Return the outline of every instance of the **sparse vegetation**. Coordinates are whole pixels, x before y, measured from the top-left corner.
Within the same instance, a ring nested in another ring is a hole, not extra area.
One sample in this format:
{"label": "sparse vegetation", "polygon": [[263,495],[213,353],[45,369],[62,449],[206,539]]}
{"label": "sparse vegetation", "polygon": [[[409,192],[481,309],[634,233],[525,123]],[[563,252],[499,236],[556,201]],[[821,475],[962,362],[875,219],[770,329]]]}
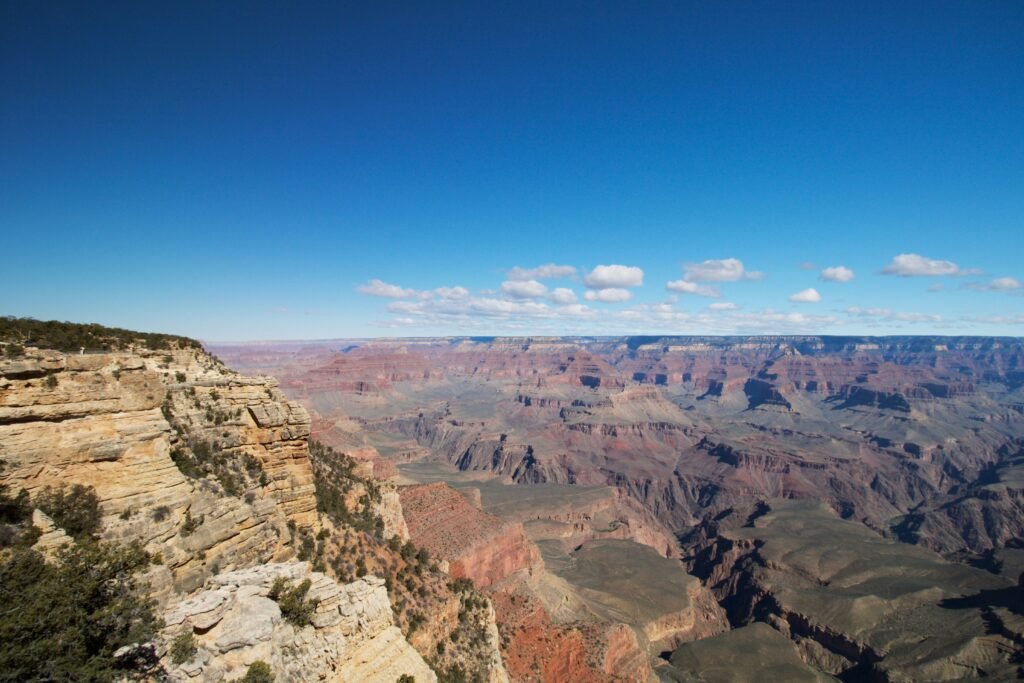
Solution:
{"label": "sparse vegetation", "polygon": [[180,532],[181,536],[186,537],[191,535],[205,520],[205,516],[201,515],[198,519],[193,517],[190,510],[186,510],[184,520]]}
{"label": "sparse vegetation", "polygon": [[176,664],[183,664],[191,660],[197,652],[197,648],[192,631],[188,631],[177,636],[172,642],[170,648],[171,661]]}
{"label": "sparse vegetation", "polygon": [[[172,401],[167,399],[163,406],[164,416],[176,430],[181,440],[171,451],[171,457],[182,474],[191,479],[201,479],[212,476],[229,496],[243,497],[251,488],[268,486],[269,480],[259,460],[251,454],[235,452],[227,449],[218,441],[212,441],[192,436],[185,423],[176,418]],[[206,424],[219,425],[232,418],[232,413],[207,406],[204,417]],[[195,407],[202,406],[198,398],[193,398]],[[222,438],[230,439],[230,432],[223,432]],[[190,389],[186,394],[194,397],[194,387]],[[236,410],[236,415],[240,416],[240,410]]]}
{"label": "sparse vegetation", "polygon": [[[435,654],[428,662],[441,680],[460,681],[486,680],[485,669],[487,640],[484,630],[487,599],[475,590],[470,579],[456,579],[449,584],[428,551],[396,536],[385,537],[383,522],[375,512],[383,499],[380,483],[356,475],[356,460],[325,445],[311,440],[310,451],[315,480],[318,509],[332,521],[335,532],[317,534],[311,560],[318,571],[326,569],[341,582],[349,582],[370,574],[382,577],[399,626],[407,637],[426,628],[431,615],[441,613],[452,600],[459,600],[459,617],[450,633],[439,633],[440,639],[431,646]],[[305,558],[313,535],[292,527],[292,539],[298,546],[299,558]]]}
{"label": "sparse vegetation", "polygon": [[[381,502],[380,486],[376,481],[359,477],[354,474],[356,462],[351,456],[335,451],[332,447],[310,440],[310,456],[313,467],[318,511],[327,515],[337,523],[344,524],[381,538],[384,530],[383,520],[373,512],[375,506]],[[366,492],[358,498],[355,509],[349,510],[346,499],[351,491],[358,486]]]}
{"label": "sparse vegetation", "polygon": [[25,345],[67,352],[77,352],[81,349],[100,351],[119,350],[135,347],[154,349],[187,348],[201,348],[199,342],[184,337],[166,334],[141,332],[107,327],[94,323],[84,324],[56,321],[41,321],[30,318],[20,318],[4,315],[0,320],[0,340],[7,342],[5,352],[10,356],[22,355]]}
{"label": "sparse vegetation", "polygon": [[258,660],[249,665],[245,676],[239,679],[240,683],[273,683],[275,677],[269,664],[261,660]]}

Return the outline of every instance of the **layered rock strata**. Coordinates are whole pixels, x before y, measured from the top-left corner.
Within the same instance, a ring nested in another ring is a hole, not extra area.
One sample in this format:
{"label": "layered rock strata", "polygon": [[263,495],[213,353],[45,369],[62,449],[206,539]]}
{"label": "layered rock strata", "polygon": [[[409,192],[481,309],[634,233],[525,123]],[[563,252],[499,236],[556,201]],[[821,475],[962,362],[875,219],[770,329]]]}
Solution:
{"label": "layered rock strata", "polygon": [[[169,607],[163,616],[170,635],[192,634],[197,649],[189,661],[170,668],[171,681],[219,681],[239,678],[253,661],[267,661],[279,681],[302,681],[319,680],[392,683],[401,675],[411,675],[418,681],[437,681],[436,676],[395,626],[383,580],[372,576],[341,586],[323,574],[309,571],[307,563],[271,563],[215,576],[202,591]],[[297,626],[283,617],[280,606],[270,596],[272,585],[281,577],[293,585],[307,579],[312,583],[305,599],[316,605],[309,625]]]}
{"label": "layered rock strata", "polygon": [[539,552],[526,536],[521,523],[507,522],[479,510],[471,505],[464,496],[444,483],[404,487],[400,491],[401,503],[413,542],[427,549],[435,557],[443,558],[448,564],[448,573],[453,576],[472,579],[478,587],[487,587],[498,583],[515,572],[542,569],[542,564]]}
{"label": "layered rock strata", "polygon": [[[343,585],[299,562],[278,563],[295,556],[294,530],[320,530],[307,442],[311,421],[301,405],[286,400],[272,379],[237,376],[206,353],[192,349],[75,355],[28,349],[24,358],[0,360],[0,478],[10,490],[26,489],[33,496],[45,488],[80,484],[94,489],[100,502],[102,538],[112,541],[141,541],[160,561],[144,578],[165,614],[167,639],[190,631],[200,643],[195,658],[180,666],[173,664],[164,644],[164,665],[177,680],[220,680],[237,677],[255,660],[269,661],[278,680],[393,681],[405,674],[427,682],[437,678],[397,628],[383,580],[371,576]],[[282,619],[279,606],[266,596],[275,577],[313,582],[307,598],[316,606],[311,626],[296,627]],[[70,540],[37,510],[33,520],[43,532],[36,546],[45,553]],[[390,505],[396,534],[404,528],[394,490],[382,506]],[[195,468],[200,454],[215,466],[214,475]]]}

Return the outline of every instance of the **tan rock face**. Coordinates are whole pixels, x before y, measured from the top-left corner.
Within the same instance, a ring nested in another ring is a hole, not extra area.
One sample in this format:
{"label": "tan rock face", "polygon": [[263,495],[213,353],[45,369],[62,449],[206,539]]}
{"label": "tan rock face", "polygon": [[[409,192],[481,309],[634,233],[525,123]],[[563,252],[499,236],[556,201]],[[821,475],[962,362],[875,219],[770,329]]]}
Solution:
{"label": "tan rock face", "polygon": [[[200,350],[76,355],[32,351],[26,359],[0,361],[0,480],[12,490],[27,489],[33,496],[45,487],[80,484],[95,488],[102,509],[102,538],[117,541],[140,540],[162,560],[144,577],[165,613],[167,641],[182,632],[194,632],[200,645],[194,660],[176,667],[165,657],[172,681],[215,681],[238,678],[254,660],[269,661],[278,681],[328,680],[391,683],[405,673],[422,682],[437,678],[397,628],[383,580],[371,576],[343,585],[299,562],[276,563],[295,554],[290,526],[320,528],[308,447],[310,417],[299,404],[287,401],[271,379],[236,376]],[[267,595],[276,576],[313,582],[307,598],[317,604],[312,625],[298,628],[283,619],[278,605]],[[256,463],[253,475],[234,478],[231,488],[222,477],[186,469],[172,459],[200,444],[208,445],[215,460]],[[396,491],[386,488],[379,507],[395,534],[407,537]],[[46,553],[69,539],[38,510],[33,521],[43,531],[38,547]]]}
{"label": "tan rock face", "polygon": [[[170,679],[176,681],[217,681],[241,678],[251,661],[266,660],[280,681],[304,681],[317,680],[391,683],[402,675],[411,675],[418,681],[436,681],[436,676],[395,626],[383,580],[372,576],[341,586],[323,574],[309,571],[307,563],[269,564],[214,576],[205,590],[168,608],[164,616],[168,634],[192,633],[198,650],[190,662],[170,668]],[[317,604],[310,625],[298,627],[284,619],[279,605],[269,597],[271,586],[279,576],[294,584],[308,578],[312,584],[306,599]]]}
{"label": "tan rock face", "polygon": [[[23,488],[34,494],[45,487],[77,483],[94,487],[100,500],[105,539],[141,539],[152,552],[160,552],[166,564],[151,579],[159,595],[165,595],[173,584],[184,591],[199,586],[211,567],[228,568],[266,560],[288,551],[283,545],[288,519],[306,527],[316,521],[315,500],[306,444],[310,418],[299,405],[287,402],[271,380],[236,376],[201,351],[183,350],[164,352],[113,353],[76,356],[44,351],[23,360],[0,363],[0,440],[0,458],[4,463],[3,479],[14,491]],[[227,496],[212,479],[188,479],[169,456],[182,437],[166,419],[171,414],[186,426],[188,438],[220,441],[225,453],[245,453],[257,459],[267,476],[268,484],[237,496]]]}
{"label": "tan rock face", "polygon": [[52,519],[40,510],[36,509],[32,515],[32,525],[40,531],[41,535],[32,547],[37,551],[52,557],[61,547],[73,541],[64,531],[55,525]]}
{"label": "tan rock face", "polygon": [[499,582],[517,571],[541,567],[542,563],[538,550],[526,537],[521,523],[503,521],[472,506],[465,497],[444,483],[401,488],[400,496],[411,540],[449,563],[449,574],[456,578],[463,577],[472,579],[478,587],[487,587]]}

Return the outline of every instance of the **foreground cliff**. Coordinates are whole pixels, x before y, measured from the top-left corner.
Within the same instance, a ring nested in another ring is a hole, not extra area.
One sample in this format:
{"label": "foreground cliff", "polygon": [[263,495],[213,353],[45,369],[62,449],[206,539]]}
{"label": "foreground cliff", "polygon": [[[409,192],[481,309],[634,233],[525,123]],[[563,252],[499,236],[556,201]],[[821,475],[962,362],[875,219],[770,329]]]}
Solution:
{"label": "foreground cliff", "polygon": [[[75,494],[93,498],[98,539],[113,544],[139,543],[148,554],[141,578],[165,626],[149,647],[149,675],[177,680],[234,680],[256,665],[269,667],[276,680],[393,681],[404,675],[419,681],[437,680],[434,672],[410,641],[423,641],[421,625],[436,616],[422,611],[452,603],[454,622],[461,597],[449,588],[439,570],[410,560],[403,566],[430,577],[433,601],[416,597],[427,579],[409,579],[400,588],[386,569],[399,566],[405,530],[397,495],[345,469],[346,480],[317,480],[307,443],[311,422],[303,407],[285,399],[272,379],[239,376],[187,340],[164,341],[159,349],[148,348],[145,338],[112,343],[116,350],[80,355],[8,343],[0,367],[0,481],[4,494],[23,491],[16,500],[22,508],[76,485]],[[488,656],[486,637],[472,656],[454,646],[434,667],[491,672],[490,680],[503,680],[503,669],[494,643]],[[90,533],[73,539],[37,509],[30,523],[46,532],[33,546],[59,563],[63,547],[96,543]],[[341,502],[342,518],[326,516],[324,497]],[[419,647],[435,656],[442,633]],[[346,509],[340,486],[357,498]],[[487,629],[485,609],[478,628]],[[19,537],[34,540],[40,532]]]}

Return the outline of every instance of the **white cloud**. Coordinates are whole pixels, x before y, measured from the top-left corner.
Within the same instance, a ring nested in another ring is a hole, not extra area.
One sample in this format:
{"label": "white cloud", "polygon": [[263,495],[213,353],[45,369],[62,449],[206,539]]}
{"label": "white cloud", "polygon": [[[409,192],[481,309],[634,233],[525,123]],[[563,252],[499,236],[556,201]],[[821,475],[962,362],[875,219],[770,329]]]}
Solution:
{"label": "white cloud", "polygon": [[906,322],[916,323],[917,322],[942,322],[943,318],[939,315],[911,312],[903,312],[893,311],[887,308],[874,307],[864,308],[857,306],[852,306],[844,310],[848,314],[864,318],[872,318],[889,321]]}
{"label": "white cloud", "polygon": [[1010,277],[1002,277],[994,280],[989,284],[989,288],[995,291],[1006,291],[1021,288],[1021,283],[1017,279]]}
{"label": "white cloud", "polygon": [[502,282],[501,287],[502,293],[508,296],[521,299],[529,299],[544,296],[547,292],[547,287],[541,283],[535,280],[527,280],[523,281],[513,280]]}
{"label": "white cloud", "polygon": [[1011,277],[1003,277],[995,279],[988,283],[971,283],[963,285],[964,288],[980,291],[986,291],[1007,292],[1022,288],[1022,283],[1018,280]]}
{"label": "white cloud", "polygon": [[468,297],[470,293],[468,289],[460,286],[448,287],[440,287],[433,290],[422,291],[409,288],[405,288],[376,279],[372,279],[368,283],[357,288],[360,293],[378,297],[402,299],[428,299],[435,295],[445,299],[460,299]]}
{"label": "white cloud", "polygon": [[460,286],[453,287],[440,287],[435,289],[434,292],[443,299],[463,299],[468,297],[470,293],[468,289]]}
{"label": "white cloud", "polygon": [[980,273],[977,269],[962,269],[951,261],[933,259],[911,253],[904,253],[894,257],[890,263],[881,272],[885,274],[903,277],[955,276],[972,275]]}
{"label": "white cloud", "polygon": [[691,294],[711,298],[717,298],[722,295],[718,287],[711,285],[703,285],[685,280],[676,280],[666,283],[666,290],[687,294]]}
{"label": "white cloud", "polygon": [[596,290],[590,290],[585,293],[585,298],[589,301],[597,301],[607,303],[619,303],[631,300],[633,295],[628,289],[610,287]]}
{"label": "white cloud", "polygon": [[1013,316],[984,316],[972,317],[970,316],[962,318],[963,321],[971,323],[1009,325],[1024,325],[1024,314]]}
{"label": "white cloud", "polygon": [[549,298],[552,301],[558,304],[572,304],[577,301],[577,297],[574,291],[568,288],[556,288],[550,293]]}
{"label": "white cloud", "polygon": [[821,295],[813,288],[807,288],[788,297],[790,301],[801,303],[816,303],[821,301]]}
{"label": "white cloud", "polygon": [[569,304],[571,305],[562,306],[554,309],[555,314],[560,316],[588,318],[596,315],[597,311],[583,304]]}
{"label": "white cloud", "polygon": [[692,263],[684,265],[684,279],[693,282],[720,282],[737,281],[742,279],[755,280],[763,278],[763,273],[755,271],[747,271],[741,260],[734,258],[706,260],[700,263]]}
{"label": "white cloud", "polygon": [[508,271],[507,275],[509,280],[530,280],[551,279],[568,278],[576,276],[576,268],[572,266],[549,263],[535,268],[526,269],[518,267],[514,267]]}
{"label": "white cloud", "polygon": [[548,330],[553,334],[589,333],[589,328],[583,326],[598,315],[597,311],[583,304],[575,303],[566,305],[552,306],[544,302],[471,296],[461,299],[436,299],[413,301],[394,301],[387,306],[387,310],[396,315],[393,321],[378,323],[387,327],[404,327],[408,326],[487,330],[496,328],[510,331],[527,329],[527,326]]}
{"label": "white cloud", "polygon": [[842,327],[844,321],[836,316],[808,314],[797,312],[778,312],[771,309],[754,312],[724,311],[708,311],[692,314],[673,310],[668,305],[637,305],[611,314],[609,318],[601,318],[602,325],[608,324],[609,329],[623,329],[629,331],[641,328],[651,331],[659,331],[671,334],[705,334],[709,333],[744,334],[820,333],[827,329]]}
{"label": "white cloud", "polygon": [[709,304],[708,308],[712,310],[729,310],[729,311],[737,309],[737,304],[730,302],[717,302]]}
{"label": "white cloud", "polygon": [[847,282],[852,280],[855,276],[854,270],[841,265],[840,266],[828,267],[821,271],[820,278],[825,281],[840,282]]}
{"label": "white cloud", "polygon": [[599,290],[613,288],[637,287],[643,284],[644,271],[640,268],[621,265],[598,265],[584,277],[584,282],[587,287]]}
{"label": "white cloud", "polygon": [[479,298],[468,301],[468,310],[483,315],[494,315],[517,314],[536,315],[545,313],[550,310],[547,304],[529,301],[512,301],[488,298]]}
{"label": "white cloud", "polygon": [[403,288],[397,285],[384,282],[378,279],[372,279],[368,283],[357,288],[358,292],[373,296],[391,298],[413,298],[422,296],[422,293],[413,289]]}
{"label": "white cloud", "polygon": [[383,321],[376,321],[374,324],[379,327],[390,328],[394,328],[407,327],[416,325],[417,321],[412,318],[392,318],[394,319]]}
{"label": "white cloud", "polygon": [[427,304],[423,302],[395,301],[387,305],[387,310],[393,313],[403,313],[410,314],[422,312],[426,308]]}

